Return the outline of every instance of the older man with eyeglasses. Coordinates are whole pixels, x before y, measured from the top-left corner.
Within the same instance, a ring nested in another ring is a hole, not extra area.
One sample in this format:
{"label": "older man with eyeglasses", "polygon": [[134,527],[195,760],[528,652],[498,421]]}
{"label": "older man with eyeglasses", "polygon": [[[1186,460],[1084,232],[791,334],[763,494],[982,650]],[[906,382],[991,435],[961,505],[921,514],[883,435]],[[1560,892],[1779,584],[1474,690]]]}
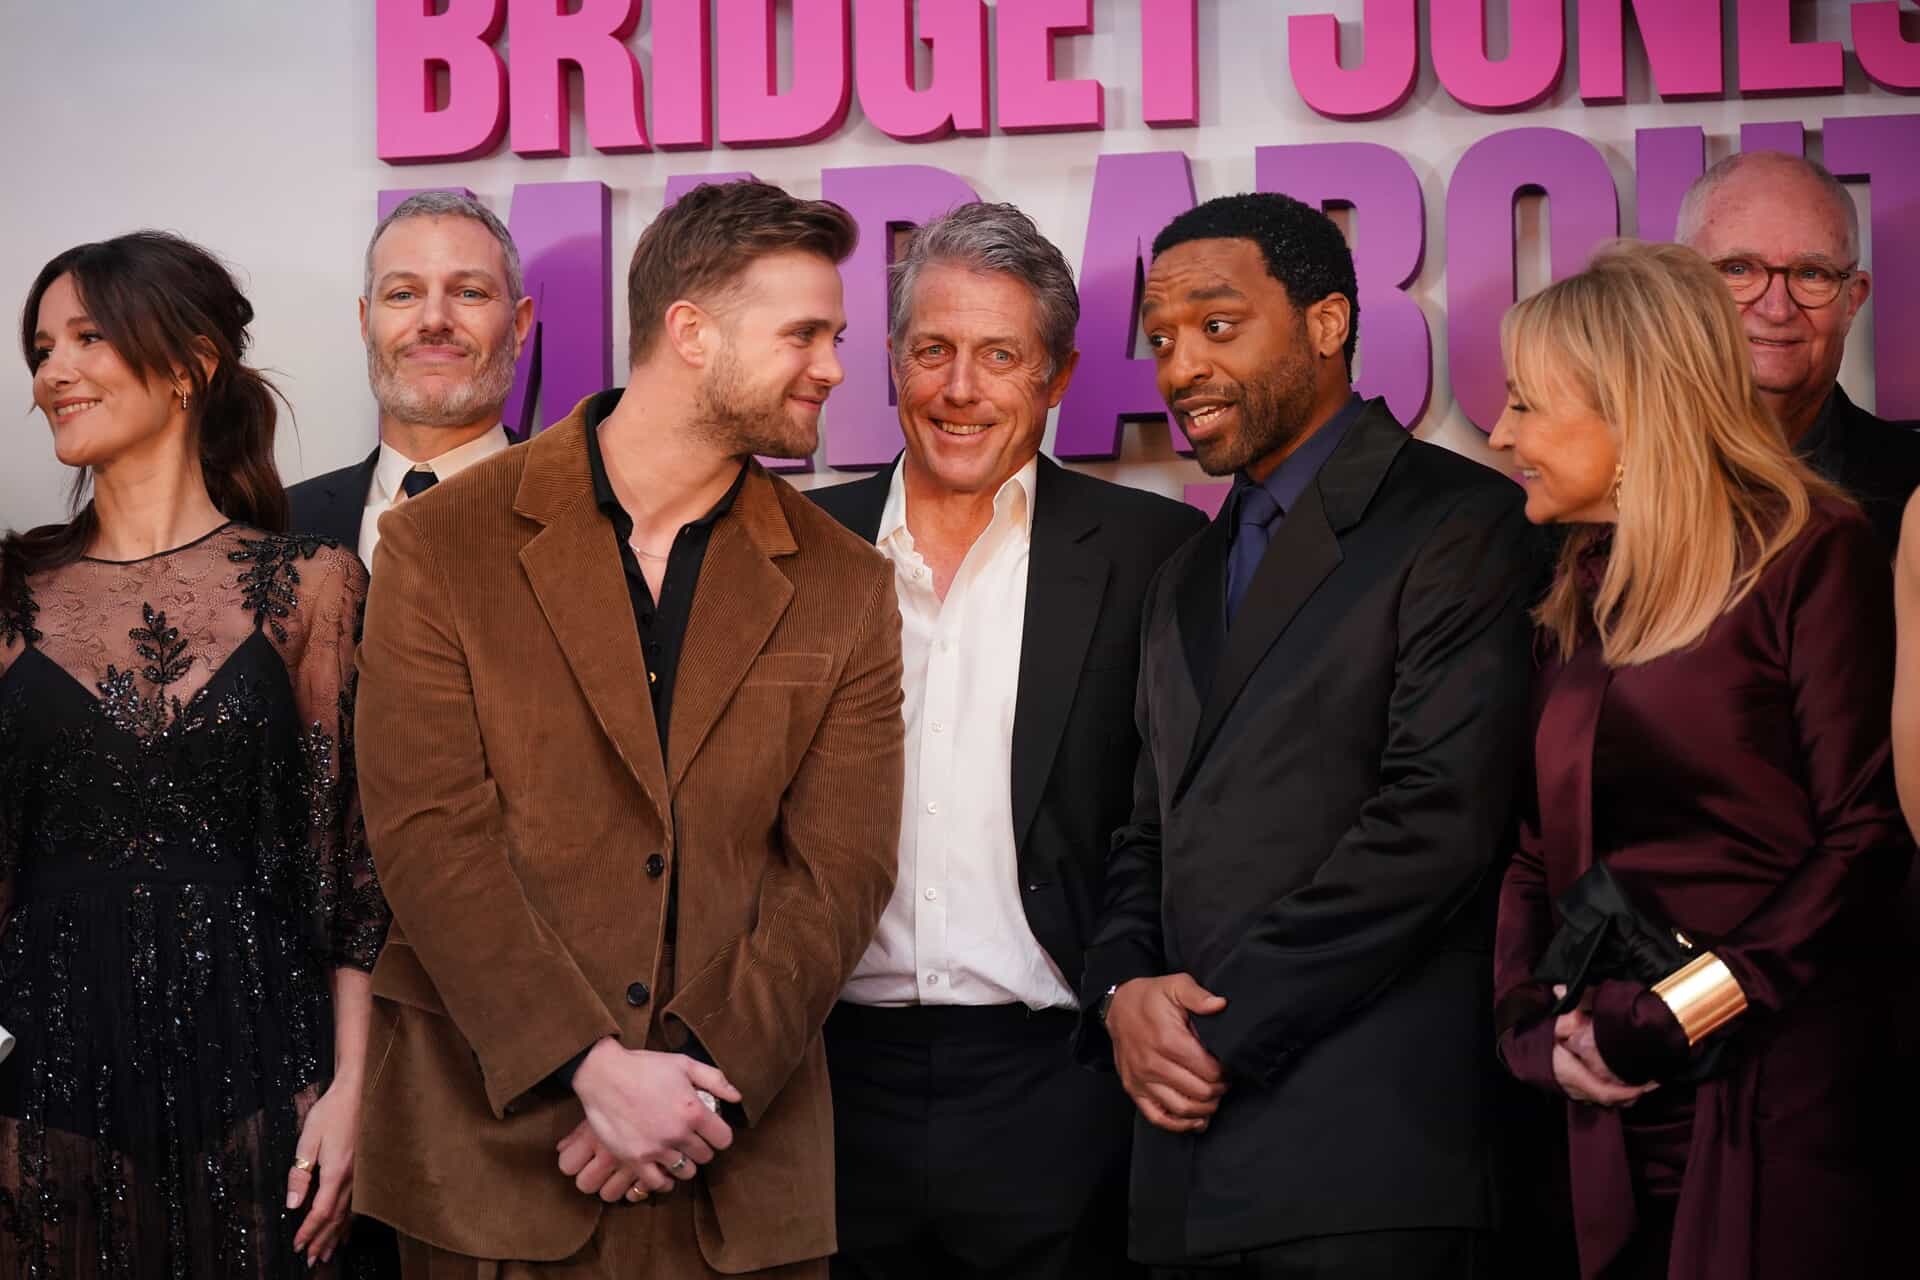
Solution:
{"label": "older man with eyeglasses", "polygon": [[1710,168],[1687,192],[1680,209],[1677,239],[1713,261],[1741,309],[1759,388],[1797,452],[1819,472],[1843,486],[1862,505],[1892,556],[1906,500],[1920,483],[1920,429],[1876,417],[1854,405],[1837,383],[1848,331],[1871,291],[1871,276],[1860,264],[1858,217],[1851,199],[1833,175],[1818,163],[1782,152],[1734,154]]}

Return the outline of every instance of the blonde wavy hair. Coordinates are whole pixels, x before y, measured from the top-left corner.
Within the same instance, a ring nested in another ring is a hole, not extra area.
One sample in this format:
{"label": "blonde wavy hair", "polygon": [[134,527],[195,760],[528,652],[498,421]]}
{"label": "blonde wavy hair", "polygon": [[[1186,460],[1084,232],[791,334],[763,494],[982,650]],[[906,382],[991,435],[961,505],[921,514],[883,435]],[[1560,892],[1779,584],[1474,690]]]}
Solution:
{"label": "blonde wavy hair", "polygon": [[1588,627],[1597,632],[1607,666],[1642,664],[1697,643],[1716,619],[1746,595],[1772,559],[1804,529],[1814,497],[1839,493],[1794,456],[1776,419],[1757,395],[1739,310],[1712,265],[1688,247],[1621,240],[1602,245],[1582,272],[1516,304],[1502,322],[1502,349],[1509,378],[1522,402],[1540,406],[1573,397],[1610,425],[1617,438],[1620,473],[1612,550],[1597,588],[1588,590],[1577,570],[1583,555],[1610,532],[1605,525],[1579,525],[1564,545],[1554,579],[1534,618],[1569,657]]}

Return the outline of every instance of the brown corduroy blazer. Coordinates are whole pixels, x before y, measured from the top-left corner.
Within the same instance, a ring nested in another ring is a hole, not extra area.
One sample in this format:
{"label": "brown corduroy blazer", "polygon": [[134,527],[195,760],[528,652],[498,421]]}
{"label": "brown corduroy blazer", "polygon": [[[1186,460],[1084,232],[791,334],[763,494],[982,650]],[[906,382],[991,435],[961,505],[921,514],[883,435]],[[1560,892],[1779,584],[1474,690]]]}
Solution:
{"label": "brown corduroy blazer", "polygon": [[592,492],[581,409],[529,442],[468,470],[384,516],[360,659],[356,751],[369,837],[395,922],[378,964],[354,1207],[436,1246],[479,1258],[557,1260],[582,1248],[607,1208],[558,1172],[555,1145],[583,1116],[571,1093],[535,1086],[602,1035],[641,1048],[654,1010],[634,983],[657,986],[669,876],[647,872],[657,853],[679,876],[675,988],[660,1015],[669,1038],[690,1030],[742,1093],[749,1124],[693,1185],[701,1249],[716,1270],[753,1270],[828,1254],[835,1248],[831,1110],[819,1029],[874,930],[894,883],[902,765],[900,623],[888,566],[876,551],[756,464],[710,538],[678,668],[668,758],[662,761],[638,638],[613,533]]}

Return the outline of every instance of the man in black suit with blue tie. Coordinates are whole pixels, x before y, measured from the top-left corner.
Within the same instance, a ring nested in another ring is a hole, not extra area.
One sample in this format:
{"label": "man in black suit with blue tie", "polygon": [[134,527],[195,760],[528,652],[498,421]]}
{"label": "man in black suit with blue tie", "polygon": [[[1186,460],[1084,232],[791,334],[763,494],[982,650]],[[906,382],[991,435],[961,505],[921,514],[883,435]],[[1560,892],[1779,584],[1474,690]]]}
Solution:
{"label": "man in black suit with blue tie", "polygon": [[1526,753],[1530,591],[1540,562],[1517,486],[1473,461],[1411,438],[1380,401],[1361,401],[1349,385],[1359,309],[1351,255],[1339,229],[1319,211],[1277,194],[1215,199],[1176,219],[1157,237],[1141,315],[1163,394],[1208,473],[1236,477],[1218,520],[1169,558],[1145,601],[1136,719],[1143,741],[1132,818],[1114,841],[1103,916],[1081,982],[1083,1056],[1114,1065],[1136,1108],[1130,1249],[1163,1277],[1477,1279],[1488,1273],[1495,1192],[1489,1127],[1492,897]]}

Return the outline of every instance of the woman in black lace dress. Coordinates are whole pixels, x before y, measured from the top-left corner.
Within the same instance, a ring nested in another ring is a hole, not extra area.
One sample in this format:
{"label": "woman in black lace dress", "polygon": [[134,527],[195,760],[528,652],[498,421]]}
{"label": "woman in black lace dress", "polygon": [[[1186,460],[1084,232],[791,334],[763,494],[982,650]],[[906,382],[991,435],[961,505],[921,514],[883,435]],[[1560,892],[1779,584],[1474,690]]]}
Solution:
{"label": "woman in black lace dress", "polygon": [[332,1273],[346,1222],[373,964],[388,922],[359,823],[350,738],[355,637],[367,578],[355,555],[326,540],[281,535],[288,507],[271,459],[275,414],[270,387],[241,361],[251,309],[222,265],[182,239],[141,232],[60,254],[36,280],[23,313],[22,344],[59,459],[91,479],[92,499],[71,523],[10,536],[0,546],[0,1021],[19,1041],[0,1069],[0,1275],[47,1278],[272,1277]]}

